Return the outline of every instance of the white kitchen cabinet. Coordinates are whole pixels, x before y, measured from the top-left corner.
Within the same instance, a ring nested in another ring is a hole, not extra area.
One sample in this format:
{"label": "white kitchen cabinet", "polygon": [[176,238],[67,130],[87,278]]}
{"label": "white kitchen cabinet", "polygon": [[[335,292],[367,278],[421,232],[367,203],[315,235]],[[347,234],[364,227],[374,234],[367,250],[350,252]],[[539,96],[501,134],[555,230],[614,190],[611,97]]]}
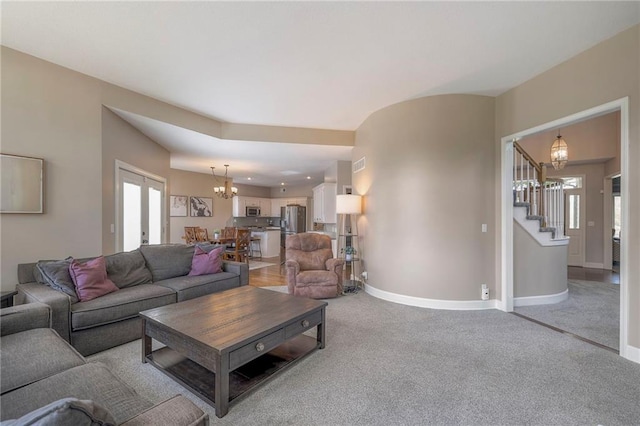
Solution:
{"label": "white kitchen cabinet", "polygon": [[313,199],[314,203],[313,210],[313,221],[319,223],[336,223],[336,207],[337,183],[323,183],[313,188]]}
{"label": "white kitchen cabinet", "polygon": [[280,217],[281,212],[280,208],[289,205],[296,205],[307,206],[307,197],[298,197],[296,198],[273,198],[269,201],[271,201],[271,217]]}
{"label": "white kitchen cabinet", "polygon": [[[265,198],[242,196],[236,196],[233,198],[232,211],[232,217],[246,217],[246,207],[259,207],[261,212],[260,216],[265,217],[272,217],[272,207],[270,198]],[[276,216],[279,216],[279,208],[278,213]]]}
{"label": "white kitchen cabinet", "polygon": [[269,198],[260,198],[259,202],[260,206],[260,216],[263,217],[271,217],[272,215],[271,199]]}
{"label": "white kitchen cabinet", "polygon": [[232,216],[235,217],[245,217],[246,215],[246,208],[245,197],[239,196],[235,196],[232,200]]}
{"label": "white kitchen cabinet", "polygon": [[266,242],[265,240],[262,246],[263,253],[263,257],[276,257],[280,256],[280,230],[268,230],[264,232]]}

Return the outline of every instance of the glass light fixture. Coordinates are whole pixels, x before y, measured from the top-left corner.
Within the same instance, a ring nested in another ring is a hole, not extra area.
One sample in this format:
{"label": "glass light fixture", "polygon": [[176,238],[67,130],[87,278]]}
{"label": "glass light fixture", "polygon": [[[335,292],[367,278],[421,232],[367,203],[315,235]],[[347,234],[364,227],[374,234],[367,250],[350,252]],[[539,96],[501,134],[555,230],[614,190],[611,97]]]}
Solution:
{"label": "glass light fixture", "polygon": [[[221,198],[228,199],[233,197],[237,195],[238,191],[237,187],[232,187],[232,182],[228,180],[228,175],[227,177],[228,169],[229,165],[224,165],[225,167],[224,186],[214,186],[214,194]],[[215,167],[211,167],[212,172],[213,176],[217,179],[214,171]]]}
{"label": "glass light fixture", "polygon": [[563,168],[566,164],[568,160],[568,147],[565,141],[559,133],[551,148],[551,163],[555,170],[559,170]]}

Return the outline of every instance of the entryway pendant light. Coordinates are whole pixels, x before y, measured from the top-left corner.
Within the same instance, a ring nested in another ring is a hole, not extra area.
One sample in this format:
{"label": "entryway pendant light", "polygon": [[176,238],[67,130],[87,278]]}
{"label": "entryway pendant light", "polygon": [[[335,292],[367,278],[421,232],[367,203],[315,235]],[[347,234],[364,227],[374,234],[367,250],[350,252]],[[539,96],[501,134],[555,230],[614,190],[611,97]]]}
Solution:
{"label": "entryway pendant light", "polygon": [[[237,195],[238,189],[232,186],[232,182],[228,180],[227,172],[229,165],[224,165],[225,167],[224,186],[218,186],[214,187],[214,192],[218,197],[226,199],[232,198],[233,196]],[[217,176],[215,174],[214,167],[211,167],[212,173],[217,180]]]}
{"label": "entryway pendant light", "polygon": [[568,147],[565,141],[559,133],[551,148],[551,162],[555,170],[559,170],[564,167],[568,160]]}

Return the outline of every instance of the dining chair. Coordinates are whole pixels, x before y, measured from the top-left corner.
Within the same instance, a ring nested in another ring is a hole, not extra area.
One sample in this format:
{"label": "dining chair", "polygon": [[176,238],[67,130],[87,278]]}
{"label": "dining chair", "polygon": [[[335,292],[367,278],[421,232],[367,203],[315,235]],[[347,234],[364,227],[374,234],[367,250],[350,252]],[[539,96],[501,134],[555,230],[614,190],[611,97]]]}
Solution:
{"label": "dining chair", "polygon": [[208,231],[206,228],[195,227],[195,236],[196,242],[209,242]]}
{"label": "dining chair", "polygon": [[250,231],[247,229],[237,229],[233,247],[228,247],[225,251],[225,260],[232,260],[238,262],[249,262],[250,236]]}
{"label": "dining chair", "polygon": [[184,239],[186,244],[189,245],[195,244],[197,241],[196,231],[196,227],[189,227],[185,226],[184,229],[185,235],[181,238]]}

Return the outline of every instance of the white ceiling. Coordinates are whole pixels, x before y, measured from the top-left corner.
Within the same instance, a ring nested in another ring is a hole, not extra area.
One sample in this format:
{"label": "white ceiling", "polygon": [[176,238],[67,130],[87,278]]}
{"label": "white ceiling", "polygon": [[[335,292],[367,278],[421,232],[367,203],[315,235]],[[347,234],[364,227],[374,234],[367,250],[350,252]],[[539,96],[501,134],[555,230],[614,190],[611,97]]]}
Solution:
{"label": "white ceiling", "polygon": [[[422,96],[449,93],[498,95],[640,21],[640,2],[193,2],[2,2],[2,44],[109,82],[213,118],[233,123],[354,130],[373,112],[394,103]],[[199,136],[174,130],[178,145],[159,140],[175,153],[175,167],[197,167],[187,159],[196,156],[209,165],[231,164],[254,160],[225,150],[243,143],[203,140]],[[308,155],[331,154],[332,149],[324,146]],[[293,146],[274,146],[274,152],[287,153]],[[146,122],[150,134],[165,127]],[[248,145],[242,152],[253,152],[256,145]],[[302,160],[293,163],[304,173]],[[188,154],[185,146],[196,146]],[[266,168],[259,173],[271,174]]]}

